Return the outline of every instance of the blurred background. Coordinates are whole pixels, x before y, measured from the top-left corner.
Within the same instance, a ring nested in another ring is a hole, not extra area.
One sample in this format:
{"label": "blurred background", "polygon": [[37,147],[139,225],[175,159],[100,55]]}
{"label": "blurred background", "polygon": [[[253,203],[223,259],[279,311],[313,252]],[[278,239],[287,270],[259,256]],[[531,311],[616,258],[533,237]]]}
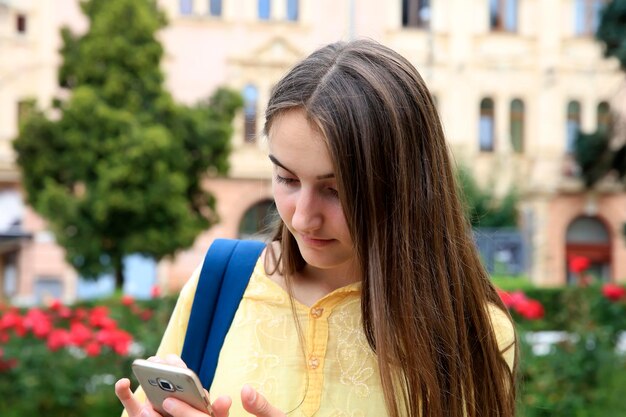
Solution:
{"label": "blurred background", "polygon": [[[131,359],[154,352],[176,295],[216,237],[253,238],[261,236],[275,214],[271,193],[271,169],[262,132],[265,108],[272,86],[295,63],[326,43],[365,37],[375,39],[404,55],[424,77],[438,109],[458,170],[458,177],[483,261],[517,322],[522,351],[520,416],[626,416],[626,407],[619,402],[626,394],[626,185],[626,0],[162,0],[0,0],[0,315],[0,415],[108,415],[119,412],[110,384],[128,372]],[[12,394],[18,386],[24,397]],[[65,382],[53,383],[62,373]]]}

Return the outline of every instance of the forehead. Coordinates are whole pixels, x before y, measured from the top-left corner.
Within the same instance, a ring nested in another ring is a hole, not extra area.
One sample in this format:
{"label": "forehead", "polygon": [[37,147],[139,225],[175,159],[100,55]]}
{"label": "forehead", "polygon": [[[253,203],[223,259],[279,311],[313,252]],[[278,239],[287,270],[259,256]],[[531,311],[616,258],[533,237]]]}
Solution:
{"label": "forehead", "polygon": [[268,141],[271,154],[287,167],[296,171],[314,171],[317,176],[322,170],[324,173],[333,172],[333,166],[325,137],[317,126],[309,120],[305,111],[300,109],[287,110],[277,117],[272,123],[268,133]]}

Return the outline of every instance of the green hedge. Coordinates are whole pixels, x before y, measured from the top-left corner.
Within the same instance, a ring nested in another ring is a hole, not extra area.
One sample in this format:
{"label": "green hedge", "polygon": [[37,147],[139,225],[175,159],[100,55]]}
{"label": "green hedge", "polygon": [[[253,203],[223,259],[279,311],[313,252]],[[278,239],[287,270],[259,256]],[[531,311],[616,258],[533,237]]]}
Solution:
{"label": "green hedge", "polygon": [[[526,320],[513,310],[512,314],[516,322],[521,351],[519,397],[519,416],[526,417],[621,417],[625,416],[623,400],[626,396],[626,356],[616,350],[619,335],[626,329],[626,298],[611,301],[603,293],[603,287],[598,285],[585,288],[572,287],[552,289],[530,289],[525,292],[526,296],[539,301],[545,308],[545,316],[538,320]],[[568,338],[552,345],[546,355],[535,355],[527,338],[530,333],[555,330],[567,332]]]}
{"label": "green hedge", "polygon": [[[28,311],[6,308],[0,309],[0,403],[0,417],[42,416],[53,417],[100,417],[120,415],[122,408],[113,391],[113,385],[118,378],[130,375],[130,364],[135,357],[144,357],[155,352],[176,300],[171,298],[130,303],[128,298],[124,298],[126,305],[118,298],[94,303],[83,303],[71,307],[57,306],[40,310],[48,319],[38,319],[44,323],[48,320],[54,329],[68,329],[67,333],[62,330],[56,332],[61,336],[55,337],[44,326],[39,329],[40,337],[35,335],[32,326],[26,319]],[[89,341],[81,343],[80,331],[71,336],[70,329],[73,323],[81,323]],[[129,344],[123,339],[124,331],[132,335],[133,341]],[[76,344],[69,347],[67,337],[73,338]],[[22,317],[22,323],[16,323],[16,316]]]}

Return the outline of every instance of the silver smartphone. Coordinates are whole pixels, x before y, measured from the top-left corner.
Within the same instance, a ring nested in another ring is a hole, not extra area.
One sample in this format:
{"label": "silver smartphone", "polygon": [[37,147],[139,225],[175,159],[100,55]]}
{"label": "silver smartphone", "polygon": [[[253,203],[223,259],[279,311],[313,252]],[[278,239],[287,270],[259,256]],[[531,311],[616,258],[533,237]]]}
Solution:
{"label": "silver smartphone", "polygon": [[165,417],[170,417],[172,416],[163,409],[162,404],[166,398],[171,397],[178,399],[201,411],[206,412],[213,416],[210,404],[210,400],[202,386],[200,380],[192,370],[171,365],[153,362],[141,359],[135,359],[132,365],[133,372],[137,378],[147,397],[155,410]]}

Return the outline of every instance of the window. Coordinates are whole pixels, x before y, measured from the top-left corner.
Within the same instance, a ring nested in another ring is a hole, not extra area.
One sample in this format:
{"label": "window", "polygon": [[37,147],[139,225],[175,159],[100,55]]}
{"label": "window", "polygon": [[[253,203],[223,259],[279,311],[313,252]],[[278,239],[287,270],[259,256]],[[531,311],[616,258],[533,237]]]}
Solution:
{"label": "window", "polygon": [[510,137],[512,149],[516,153],[523,153],[524,149],[524,121],[525,115],[524,102],[518,98],[511,101],[510,110]]}
{"label": "window", "polygon": [[209,15],[217,17],[221,16],[222,12],[222,1],[220,0],[210,0],[209,3]]}
{"label": "window", "polygon": [[33,110],[34,110],[35,104],[34,100],[22,100],[17,102],[17,122],[18,128],[25,121],[28,116],[32,114]]}
{"label": "window", "polygon": [[270,0],[259,0],[258,3],[258,16],[260,20],[269,20],[270,18]]}
{"label": "window", "polygon": [[518,4],[517,0],[489,0],[489,9],[490,29],[493,31],[500,31],[515,32],[517,31],[518,9]]}
{"label": "window", "polygon": [[490,98],[484,98],[480,104],[479,140],[480,151],[486,152],[490,152],[494,150],[494,129],[495,125],[494,120],[494,101]]}
{"label": "window", "polygon": [[402,0],[402,25],[405,27],[410,27],[429,28],[431,15],[430,0]]}
{"label": "window", "polygon": [[569,265],[566,265],[567,282],[571,284],[580,284],[591,279],[598,279],[601,281],[608,281],[611,277],[611,236],[609,230],[600,218],[592,216],[583,216],[575,219],[568,225],[566,232],[566,258],[581,257],[587,258],[590,262],[590,268],[587,270],[588,276],[580,276],[580,274],[570,270]]}
{"label": "window", "polygon": [[179,4],[180,8],[180,14],[183,15],[191,15],[193,12],[193,0],[180,0]]}
{"label": "window", "polygon": [[26,33],[27,29],[27,20],[26,16],[22,14],[18,14],[16,18],[16,29],[17,33],[24,34]]}
{"label": "window", "polygon": [[605,132],[609,130],[611,123],[611,116],[609,103],[605,101],[598,103],[597,112],[597,130]]}
{"label": "window", "polygon": [[243,92],[244,104],[244,140],[247,142],[254,142],[256,138],[257,107],[258,93],[256,86],[250,84],[245,87]]}
{"label": "window", "polygon": [[574,145],[577,134],[580,128],[581,118],[581,112],[580,103],[577,101],[569,101],[567,108],[566,133],[566,152],[571,154],[574,150]]}
{"label": "window", "polygon": [[299,1],[297,0],[287,0],[287,15],[286,17],[288,21],[296,21],[298,20],[299,8]]}
{"label": "window", "polygon": [[2,292],[5,297],[12,297],[16,295],[18,290],[18,282],[17,259],[17,252],[12,252],[0,257],[0,263],[4,265],[4,269],[0,271],[2,275],[0,282],[2,282]]}
{"label": "window", "polygon": [[595,33],[599,25],[600,15],[604,2],[603,0],[574,0],[574,5],[575,9],[574,12],[575,26],[574,30],[576,35],[581,36],[589,36]]}
{"label": "window", "polygon": [[59,277],[38,277],[34,284],[33,292],[35,296],[35,299],[38,304],[54,299],[61,299],[63,295],[63,283]]}

